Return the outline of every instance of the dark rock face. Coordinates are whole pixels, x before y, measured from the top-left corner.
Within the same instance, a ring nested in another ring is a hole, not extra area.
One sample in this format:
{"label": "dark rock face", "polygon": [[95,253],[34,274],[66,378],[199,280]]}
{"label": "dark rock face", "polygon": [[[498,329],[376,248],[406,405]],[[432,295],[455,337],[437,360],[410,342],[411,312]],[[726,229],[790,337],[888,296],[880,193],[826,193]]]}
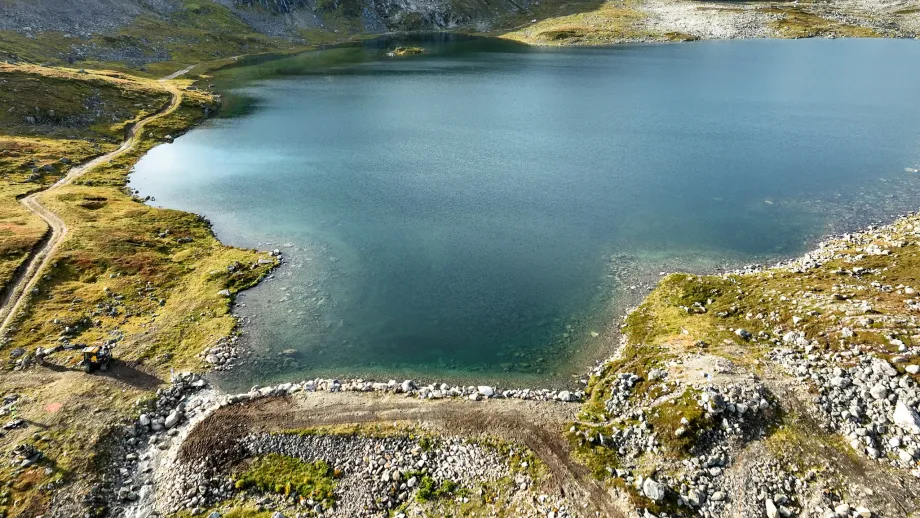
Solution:
{"label": "dark rock face", "polygon": [[236,5],[249,6],[259,6],[274,13],[283,14],[288,14],[299,8],[307,7],[311,7],[309,0],[235,0]]}

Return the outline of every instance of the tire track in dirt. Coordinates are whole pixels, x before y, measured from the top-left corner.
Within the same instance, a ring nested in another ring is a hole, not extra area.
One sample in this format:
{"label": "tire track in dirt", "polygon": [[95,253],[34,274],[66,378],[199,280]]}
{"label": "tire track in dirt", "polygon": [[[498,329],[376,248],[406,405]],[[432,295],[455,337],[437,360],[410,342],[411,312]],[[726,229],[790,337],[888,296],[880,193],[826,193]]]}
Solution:
{"label": "tire track in dirt", "polygon": [[[279,398],[270,398],[221,408],[201,422],[189,435],[182,447],[179,459],[185,462],[207,460],[212,466],[227,467],[242,459],[238,440],[250,433],[263,433],[320,426],[404,422],[421,422],[447,433],[474,437],[485,433],[525,444],[547,465],[550,475],[546,489],[557,492],[585,509],[578,509],[587,516],[623,517],[606,487],[592,476],[589,470],[571,457],[569,445],[564,436],[564,429],[572,418],[571,408],[562,404],[512,400],[477,402],[462,400],[422,400],[389,396],[381,397],[347,393],[312,393]],[[227,456],[223,458],[213,458],[218,454]]]}

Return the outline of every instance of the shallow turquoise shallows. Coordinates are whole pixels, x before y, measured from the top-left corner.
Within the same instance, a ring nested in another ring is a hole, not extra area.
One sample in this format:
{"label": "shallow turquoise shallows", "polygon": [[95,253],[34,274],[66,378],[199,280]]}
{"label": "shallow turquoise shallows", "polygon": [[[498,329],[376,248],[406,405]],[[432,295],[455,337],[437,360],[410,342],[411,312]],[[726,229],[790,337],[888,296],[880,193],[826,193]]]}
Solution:
{"label": "shallow turquoise shallows", "polygon": [[130,184],[160,205],[203,214],[213,222],[218,236],[228,244],[282,250],[287,261],[273,279],[240,297],[237,312],[246,319],[245,340],[254,361],[222,381],[238,388],[285,378],[349,376],[498,381],[503,385],[564,384],[610,350],[623,309],[647,292],[640,284],[674,268],[700,271],[799,254],[824,235],[883,220],[920,207],[920,125],[920,42],[881,40],[745,41],[626,46],[596,49],[530,49],[501,41],[421,41],[427,52],[421,56],[386,58],[388,43],[329,50],[232,68],[215,79],[228,92],[227,109],[239,115],[211,120],[171,144],[155,148],[137,165]]}

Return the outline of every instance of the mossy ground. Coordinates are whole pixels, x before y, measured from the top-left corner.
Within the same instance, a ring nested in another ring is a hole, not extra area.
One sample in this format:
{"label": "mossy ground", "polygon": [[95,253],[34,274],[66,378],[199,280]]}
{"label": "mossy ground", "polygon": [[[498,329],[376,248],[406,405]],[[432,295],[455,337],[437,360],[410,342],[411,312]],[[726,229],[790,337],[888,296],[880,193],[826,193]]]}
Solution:
{"label": "mossy ground", "polygon": [[254,460],[243,470],[234,476],[235,486],[239,489],[249,489],[309,499],[328,505],[334,501],[334,471],[327,463],[320,461],[309,463],[293,458],[277,454],[269,454]]}
{"label": "mossy ground", "polygon": [[[222,506],[213,508],[221,513],[221,518],[270,518],[274,513],[271,511],[260,511],[256,506],[235,506],[232,502]],[[185,510],[174,514],[170,518],[190,518],[194,516],[201,516]]]}
{"label": "mossy ground", "polygon": [[771,23],[771,28],[775,29],[776,36],[783,38],[800,38],[823,37],[831,36],[856,38],[877,37],[881,35],[874,29],[845,23],[818,15],[808,11],[806,7],[809,3],[804,3],[801,7],[797,6],[777,5],[764,8],[760,11],[770,14],[779,15],[779,19]]}

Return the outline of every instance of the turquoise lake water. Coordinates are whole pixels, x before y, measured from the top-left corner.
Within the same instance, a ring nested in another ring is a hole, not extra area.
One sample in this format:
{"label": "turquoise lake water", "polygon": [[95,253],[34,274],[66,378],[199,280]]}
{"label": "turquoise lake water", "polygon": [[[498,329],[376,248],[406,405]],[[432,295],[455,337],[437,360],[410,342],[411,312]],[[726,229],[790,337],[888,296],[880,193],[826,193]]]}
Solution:
{"label": "turquoise lake water", "polygon": [[704,270],[796,255],[828,233],[853,229],[920,207],[920,151],[920,65],[920,42],[885,40],[733,41],[585,49],[531,49],[499,41],[423,41],[424,56],[385,58],[386,43],[322,51],[232,69],[218,74],[236,116],[211,120],[170,144],[155,148],[137,164],[130,186],[156,198],[153,204],[204,214],[227,244],[284,251],[287,263],[271,280],[239,297],[237,312],[246,319],[245,339],[257,362],[224,381],[235,386],[320,375],[502,380],[504,384],[565,383],[610,349],[622,307],[646,292],[637,285],[666,269]]}

